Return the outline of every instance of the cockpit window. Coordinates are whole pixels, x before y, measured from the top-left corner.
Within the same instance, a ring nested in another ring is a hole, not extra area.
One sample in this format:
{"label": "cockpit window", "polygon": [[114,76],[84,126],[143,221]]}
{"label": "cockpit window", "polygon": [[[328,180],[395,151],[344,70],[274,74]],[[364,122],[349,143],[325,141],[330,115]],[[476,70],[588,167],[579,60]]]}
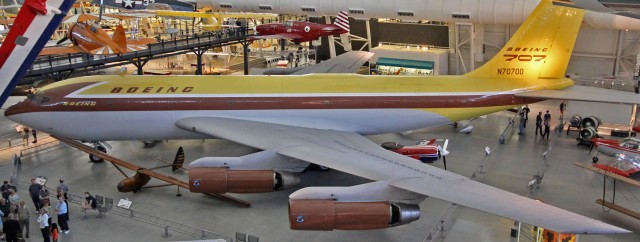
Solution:
{"label": "cockpit window", "polygon": [[291,21],[285,21],[284,24],[285,27],[292,27],[293,26],[293,22]]}
{"label": "cockpit window", "polygon": [[32,102],[36,104],[42,104],[46,103],[50,101],[50,98],[47,96],[45,96],[43,91],[36,91],[35,93],[31,93],[27,95],[27,98]]}

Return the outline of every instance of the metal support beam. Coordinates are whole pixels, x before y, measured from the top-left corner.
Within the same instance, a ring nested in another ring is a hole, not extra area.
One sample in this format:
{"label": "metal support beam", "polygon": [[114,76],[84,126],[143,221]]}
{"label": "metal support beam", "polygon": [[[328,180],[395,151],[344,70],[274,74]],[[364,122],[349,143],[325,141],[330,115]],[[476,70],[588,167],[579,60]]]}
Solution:
{"label": "metal support beam", "polygon": [[249,58],[248,47],[250,44],[250,42],[248,41],[243,41],[241,43],[243,47],[243,53],[244,75],[249,75]]}
{"label": "metal support beam", "polygon": [[208,47],[204,47],[202,48],[198,48],[193,51],[196,56],[196,65],[197,63],[196,71],[195,75],[201,75],[203,74],[202,69],[203,62],[202,61],[202,57],[205,52],[210,48]]}
{"label": "metal support beam", "polygon": [[151,59],[150,57],[144,58],[141,57],[137,58],[128,60],[136,67],[137,67],[137,75],[143,75],[143,67]]}

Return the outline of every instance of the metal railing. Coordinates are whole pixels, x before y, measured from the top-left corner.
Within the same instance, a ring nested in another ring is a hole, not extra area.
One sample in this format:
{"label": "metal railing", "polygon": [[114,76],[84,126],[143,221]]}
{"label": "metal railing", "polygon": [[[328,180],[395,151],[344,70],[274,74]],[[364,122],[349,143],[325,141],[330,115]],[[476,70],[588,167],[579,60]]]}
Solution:
{"label": "metal railing", "polygon": [[[145,223],[162,228],[162,235],[168,235],[168,231],[179,233],[198,239],[224,239],[222,240],[233,242],[233,238],[229,236],[224,235],[203,229],[176,222],[172,220],[159,217],[130,209],[121,208],[117,206],[113,206],[111,210],[107,211],[106,214],[111,214]],[[83,204],[84,197],[77,195],[68,193],[68,202],[79,205]],[[28,189],[30,182],[20,180],[15,185],[22,189]],[[56,193],[55,189],[48,188],[50,196],[54,199]],[[114,205],[117,205],[117,201],[114,201]]]}
{"label": "metal railing", "polygon": [[224,30],[213,32],[207,32],[200,34],[194,34],[168,40],[162,40],[153,44],[149,44],[147,49],[115,55],[93,55],[86,53],[79,53],[63,55],[57,55],[43,56],[36,59],[19,84],[29,84],[37,80],[59,77],[63,78],[72,73],[85,73],[91,71],[128,64],[135,60],[143,58],[150,59],[162,58],[187,53],[199,48],[208,48],[234,44],[243,42],[250,36],[247,29],[243,30]]}

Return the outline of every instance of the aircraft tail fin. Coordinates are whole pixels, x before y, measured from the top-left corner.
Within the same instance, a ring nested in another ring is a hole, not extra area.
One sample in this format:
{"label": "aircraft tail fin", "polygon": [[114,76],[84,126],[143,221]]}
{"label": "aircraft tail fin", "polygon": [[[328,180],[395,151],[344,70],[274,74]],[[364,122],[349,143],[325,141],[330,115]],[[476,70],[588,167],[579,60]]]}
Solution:
{"label": "aircraft tail fin", "polygon": [[115,43],[116,45],[124,50],[128,49],[127,48],[126,34],[122,25],[118,25],[116,28],[116,29],[113,34],[112,39]]}
{"label": "aircraft tail fin", "polygon": [[467,77],[547,78],[563,78],[573,49],[584,14],[584,10],[565,6],[556,6],[549,0],[543,0],[529,16],[498,54],[481,67],[466,74]]}
{"label": "aircraft tail fin", "polygon": [[75,0],[47,0],[47,2],[35,0],[26,0],[20,9],[12,27],[9,31],[0,48],[0,74],[3,78],[0,81],[0,105],[3,104],[10,95],[17,84],[31,66],[33,62],[38,55],[71,7]]}
{"label": "aircraft tail fin", "polygon": [[172,171],[175,172],[183,167],[184,162],[185,160],[185,156],[184,151],[182,146],[180,146],[176,154],[174,161],[172,165]]}
{"label": "aircraft tail fin", "polygon": [[342,29],[347,31],[348,32],[350,31],[349,18],[347,12],[343,11],[340,11],[337,16],[334,22],[334,25],[337,26]]}

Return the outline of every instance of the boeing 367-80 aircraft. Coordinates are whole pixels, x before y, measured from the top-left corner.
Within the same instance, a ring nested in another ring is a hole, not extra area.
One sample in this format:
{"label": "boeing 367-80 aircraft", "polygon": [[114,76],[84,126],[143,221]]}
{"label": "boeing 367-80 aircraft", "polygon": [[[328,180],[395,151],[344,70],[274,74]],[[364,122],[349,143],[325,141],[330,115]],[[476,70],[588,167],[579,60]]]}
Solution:
{"label": "boeing 367-80 aircraft", "polygon": [[307,187],[290,194],[289,217],[291,229],[313,230],[354,229],[379,229],[412,222],[420,217],[419,203],[430,196],[563,233],[623,233],[629,231],[531,199],[495,188],[384,149],[361,135],[403,131],[445,124],[482,115],[549,98],[630,103],[637,103],[633,94],[601,89],[574,89],[572,80],[563,78],[583,16],[583,10],[555,5],[550,1],[544,0],[540,4],[499,53],[484,66],[463,76],[403,77],[315,74],[300,76],[180,76],[168,77],[146,76],[97,76],[68,79],[43,88],[35,95],[7,109],[4,115],[17,122],[59,136],[88,141],[221,138],[264,150],[244,157],[205,157],[190,163],[190,190],[198,192],[263,192],[277,189],[289,176],[282,174],[282,170],[295,170],[289,158],[302,160],[367,178],[374,182],[350,187]]}

